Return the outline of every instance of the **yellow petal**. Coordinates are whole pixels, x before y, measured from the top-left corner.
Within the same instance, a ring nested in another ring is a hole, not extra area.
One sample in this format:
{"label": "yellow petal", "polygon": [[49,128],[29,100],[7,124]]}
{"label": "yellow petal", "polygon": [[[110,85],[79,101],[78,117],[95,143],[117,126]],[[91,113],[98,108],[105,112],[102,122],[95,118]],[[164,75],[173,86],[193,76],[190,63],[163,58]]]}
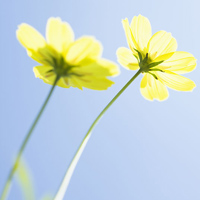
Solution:
{"label": "yellow petal", "polygon": [[192,91],[196,85],[195,84],[193,81],[187,78],[174,73],[169,71],[161,72],[157,71],[159,72],[155,72],[155,73],[159,80],[163,82],[166,86],[175,90],[182,91]]}
{"label": "yellow petal", "polygon": [[33,68],[33,72],[34,72],[36,78],[40,78],[41,79],[46,83],[53,85],[54,82],[56,78],[56,74],[52,71],[53,69],[53,67],[52,66],[48,66],[42,65],[44,66],[37,66]]}
{"label": "yellow petal", "polygon": [[104,90],[111,86],[114,83],[106,78],[108,76],[113,76],[119,74],[119,70],[116,64],[110,61],[103,59],[101,59],[97,61],[89,64],[88,65],[78,66],[73,68],[71,73],[75,75],[71,75],[69,80],[68,83],[73,87],[78,87],[79,89],[83,89],[81,88],[84,87],[96,90]]}
{"label": "yellow petal", "polygon": [[44,38],[43,37],[39,32],[29,25],[24,23],[18,27],[18,29],[16,33],[18,39],[23,46],[28,50],[36,51],[40,48],[41,48],[45,47],[46,43]]}
{"label": "yellow petal", "polygon": [[137,60],[133,54],[134,53],[130,50],[124,47],[120,47],[122,48],[118,48],[117,53],[118,61],[121,65],[127,69],[134,70],[140,69],[139,68],[138,62]]}
{"label": "yellow petal", "polygon": [[95,62],[90,63],[86,65],[74,67],[72,71],[73,73],[78,74],[82,76],[90,76],[101,77],[114,76],[119,74],[120,72],[118,67],[115,63],[105,59],[100,59]]}
{"label": "yellow petal", "polygon": [[102,51],[102,47],[100,43],[98,41],[91,37],[82,37],[74,42],[69,49],[66,56],[66,61],[71,64],[74,65],[78,64],[85,59],[92,59],[96,60],[97,58],[101,56]]}
{"label": "yellow petal", "polygon": [[65,52],[69,46],[74,40],[74,35],[73,31],[71,27],[68,23],[64,22],[62,22],[60,18],[50,18],[47,23],[46,32],[46,36],[48,44],[49,44],[53,47],[59,52]]}
{"label": "yellow petal", "polygon": [[136,51],[133,49],[138,49],[138,45],[137,44],[130,28],[128,19],[127,18],[124,20],[122,20],[123,27],[125,32],[126,37],[129,48],[134,52]]}
{"label": "yellow petal", "polygon": [[[65,78],[63,77],[61,77],[59,81],[58,81],[56,85],[63,88],[70,88],[70,85],[66,84]],[[53,81],[51,83],[47,83],[52,85],[54,80],[55,80],[54,78]]]}
{"label": "yellow petal", "polygon": [[49,72],[50,74],[53,72],[51,72],[53,69],[53,67],[51,66],[46,66],[42,65],[44,66],[37,66],[33,68],[34,73],[36,78],[41,78],[42,79],[49,75]]}
{"label": "yellow petal", "polygon": [[41,34],[28,24],[24,24],[20,25],[17,31],[17,37],[20,42],[27,50],[28,55],[35,60],[40,63],[45,65],[49,65],[52,61],[52,57],[56,57],[56,53],[54,49],[47,45],[46,42]]}
{"label": "yellow petal", "polygon": [[167,89],[164,85],[163,83],[156,79],[151,75],[149,74],[145,74],[141,82],[140,89],[141,93],[146,99],[150,100],[157,99],[161,101],[167,99],[168,95],[168,93]]}
{"label": "yellow petal", "polygon": [[152,61],[159,56],[170,53],[176,51],[177,47],[177,44],[175,38],[172,37],[171,33],[168,33],[164,31],[159,31],[153,35],[149,41],[147,49],[150,57]]}
{"label": "yellow petal", "polygon": [[70,76],[69,78],[65,77],[63,79],[66,85],[81,89],[82,91],[82,85],[80,85],[80,84],[77,80],[76,76]]}
{"label": "yellow petal", "polygon": [[59,60],[61,55],[54,49],[50,46],[46,45],[45,47],[41,48],[38,49],[37,52],[29,50],[27,51],[29,56],[33,59],[40,63],[44,65],[54,65],[54,59]]}
{"label": "yellow petal", "polygon": [[[52,85],[53,85],[56,78],[56,75],[53,71],[52,73],[53,67],[49,66],[44,66],[44,65],[42,66],[37,66],[33,68],[34,74],[35,72],[35,77],[42,79],[45,83]],[[56,85],[62,87],[67,88],[71,87],[69,85],[65,84],[64,80],[62,79],[64,78],[60,78],[60,80],[58,81]]]}
{"label": "yellow petal", "polygon": [[[61,77],[56,84],[58,86],[64,88],[70,88],[70,85],[67,85],[66,82],[65,82],[63,77]],[[48,79],[43,79],[44,82],[48,84],[53,85],[56,78],[56,77],[55,73],[53,76],[46,78]]]}
{"label": "yellow petal", "polygon": [[138,50],[141,52],[144,52],[146,55],[147,46],[148,42],[150,39],[152,34],[151,29],[151,25],[148,19],[145,17],[141,15],[137,16],[134,16],[131,23],[130,27],[134,38],[138,46]]}
{"label": "yellow petal", "polygon": [[104,77],[100,77],[86,76],[81,77],[75,76],[76,81],[80,86],[95,90],[105,90],[113,84],[114,84],[114,82]]}
{"label": "yellow petal", "polygon": [[158,62],[167,60],[171,57],[173,57],[171,56],[175,53],[173,52],[171,53],[164,54],[160,56],[158,56],[155,60],[154,58],[153,62]]}
{"label": "yellow petal", "polygon": [[161,64],[162,68],[166,70],[167,70],[180,74],[187,73],[195,69],[196,65],[196,60],[193,55],[187,52],[177,51],[179,52],[175,52],[172,57],[171,57],[167,60]]}

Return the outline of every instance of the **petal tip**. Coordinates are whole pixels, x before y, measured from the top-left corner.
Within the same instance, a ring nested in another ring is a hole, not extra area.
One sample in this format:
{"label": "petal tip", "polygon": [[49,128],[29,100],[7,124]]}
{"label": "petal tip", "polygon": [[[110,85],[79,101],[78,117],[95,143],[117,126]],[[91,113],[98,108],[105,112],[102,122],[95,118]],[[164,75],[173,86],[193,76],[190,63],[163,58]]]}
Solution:
{"label": "petal tip", "polygon": [[191,91],[190,89],[191,93],[196,87],[196,83],[195,85],[194,81],[191,87]]}
{"label": "petal tip", "polygon": [[129,24],[128,18],[124,18],[126,19],[122,19],[122,23],[125,24],[123,23],[128,23]]}
{"label": "petal tip", "polygon": [[52,21],[62,22],[61,18],[59,17],[51,17],[49,18],[48,18],[47,22]]}

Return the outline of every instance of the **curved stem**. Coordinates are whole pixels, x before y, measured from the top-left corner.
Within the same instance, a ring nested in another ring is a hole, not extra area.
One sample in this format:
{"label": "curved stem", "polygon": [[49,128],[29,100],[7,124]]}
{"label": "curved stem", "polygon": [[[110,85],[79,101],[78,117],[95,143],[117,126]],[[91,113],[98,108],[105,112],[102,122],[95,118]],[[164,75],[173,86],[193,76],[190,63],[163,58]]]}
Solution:
{"label": "curved stem", "polygon": [[57,82],[59,79],[59,77],[58,76],[55,80],[53,85],[48,95],[39,112],[33,123],[24,140],[21,146],[16,158],[13,166],[12,169],[11,169],[6,182],[3,189],[0,199],[1,200],[5,200],[7,196],[8,192],[10,188],[11,183],[13,176],[16,171],[22,154],[30,138],[35,127],[43,112],[52,94]]}
{"label": "curved stem", "polygon": [[143,70],[138,70],[138,71],[126,84],[116,95],[100,113],[92,124],[82,141],[71,162],[64,177],[62,182],[56,195],[54,199],[55,200],[61,200],[63,199],[68,186],[72,175],[75,168],[84,149],[92,133],[92,131],[98,122],[104,114],[108,109],[115,101],[124,91],[135,79],[142,71]]}

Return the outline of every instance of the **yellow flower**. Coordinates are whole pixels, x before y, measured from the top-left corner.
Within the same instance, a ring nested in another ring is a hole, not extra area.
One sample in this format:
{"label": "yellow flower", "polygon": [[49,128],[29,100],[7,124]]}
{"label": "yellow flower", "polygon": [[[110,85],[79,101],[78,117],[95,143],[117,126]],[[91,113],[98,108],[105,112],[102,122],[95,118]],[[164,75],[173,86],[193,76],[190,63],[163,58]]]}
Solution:
{"label": "yellow flower", "polygon": [[26,49],[29,56],[41,64],[33,69],[35,76],[41,79],[46,83],[53,85],[54,82],[57,76],[59,77],[59,81],[55,84],[61,87],[68,88],[71,86],[81,89],[84,87],[96,90],[105,90],[114,83],[110,80],[105,77],[119,74],[119,70],[115,63],[101,58],[102,48],[101,44],[96,40],[92,37],[85,36],[78,39],[74,42],[74,35],[73,31],[68,23],[62,22],[60,18],[50,18],[47,23],[46,30],[46,42],[42,35],[32,27],[24,23],[20,25],[17,31],[17,37],[20,42]]}
{"label": "yellow flower", "polygon": [[195,86],[195,83],[189,79],[182,76],[178,75],[179,74],[187,73],[195,69],[196,65],[196,59],[189,53],[180,51],[176,51],[177,45],[175,38],[173,38],[171,34],[164,31],[159,31],[152,36],[151,30],[151,26],[149,20],[145,17],[140,15],[134,17],[130,25],[129,26],[128,18],[122,21],[126,36],[127,40],[130,50],[124,47],[122,47],[117,50],[118,62],[127,69],[134,70],[140,69],[144,75],[141,83],[140,90],[142,94],[146,99],[151,100],[156,99],[160,100],[165,100],[168,96],[168,91],[166,86],[172,89],[180,91],[192,91]]}

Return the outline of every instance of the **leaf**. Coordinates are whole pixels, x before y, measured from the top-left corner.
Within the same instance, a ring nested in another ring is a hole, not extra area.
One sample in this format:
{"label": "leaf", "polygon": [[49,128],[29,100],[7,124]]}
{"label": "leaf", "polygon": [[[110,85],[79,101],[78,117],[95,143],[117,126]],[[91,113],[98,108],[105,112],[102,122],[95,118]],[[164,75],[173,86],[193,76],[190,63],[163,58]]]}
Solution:
{"label": "leaf", "polygon": [[21,190],[25,200],[36,200],[35,196],[34,185],[33,187],[33,182],[30,170],[24,160],[21,159],[20,163],[19,161],[19,165],[17,171],[16,170],[17,179],[21,188]]}
{"label": "leaf", "polygon": [[53,200],[53,196],[48,194],[49,195],[45,195],[45,196],[40,199],[42,200]]}

